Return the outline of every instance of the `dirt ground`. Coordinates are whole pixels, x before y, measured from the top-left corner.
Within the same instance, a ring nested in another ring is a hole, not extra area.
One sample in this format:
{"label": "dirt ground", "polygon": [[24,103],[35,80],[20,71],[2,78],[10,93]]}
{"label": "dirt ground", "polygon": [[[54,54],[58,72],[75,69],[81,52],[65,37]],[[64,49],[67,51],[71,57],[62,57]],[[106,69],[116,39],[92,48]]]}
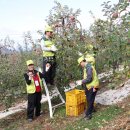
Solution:
{"label": "dirt ground", "polygon": [[[26,111],[23,111],[14,115],[10,116],[9,117],[5,119],[0,122],[0,130],[4,130],[2,129],[7,128],[7,126],[11,125],[12,122],[18,126],[17,129],[20,130],[34,130],[35,128],[38,129],[38,127],[42,128],[44,130],[56,130],[58,126],[59,128],[62,123],[62,125],[63,129],[66,125],[67,124],[70,122],[71,123],[77,120],[79,118],[73,117],[74,118],[70,117],[67,117],[63,119],[62,117],[55,120],[51,120],[49,117],[48,109],[47,111],[46,111],[44,111],[43,115],[42,115],[39,117],[34,119],[32,123],[31,121],[30,124],[26,119]],[[54,125],[55,123],[55,127]],[[52,127],[53,125],[53,129]],[[14,123],[15,122],[17,123]]]}
{"label": "dirt ground", "polygon": [[121,102],[122,103],[117,104],[118,106],[124,109],[124,113],[123,114],[118,116],[113,120],[109,122],[106,126],[100,129],[101,130],[130,130],[130,96],[128,97]]}
{"label": "dirt ground", "polygon": [[[21,112],[8,117],[0,122],[0,130],[5,130],[3,129],[8,127],[6,126],[10,126],[12,122],[17,126],[16,128],[19,130],[34,130],[34,129],[38,130],[38,127],[43,129],[44,130],[57,130],[57,128],[66,128],[66,125],[75,122],[75,121],[80,119],[83,115],[81,115],[77,117],[66,117],[66,118],[61,116],[60,118],[55,117],[56,119],[57,120],[53,120],[49,118],[48,110],[47,107],[44,111],[43,115],[40,115],[42,116],[34,119],[33,123],[29,123],[26,119],[26,111],[23,111]],[[115,119],[108,122],[104,127],[99,129],[100,130],[130,130],[130,96],[125,99],[121,103],[117,104],[119,108],[120,107],[125,111],[120,115],[118,115]],[[99,106],[98,109],[103,109],[106,107],[104,106]],[[13,126],[14,129],[15,126]],[[62,123],[62,126],[61,125]]]}
{"label": "dirt ground", "polygon": [[[39,128],[42,128],[44,130],[57,130],[57,128],[61,128],[62,126],[62,129],[66,128],[67,125],[72,123],[80,119],[83,115],[81,115],[77,117],[62,117],[64,116],[55,117],[55,120],[50,119],[49,117],[48,106],[46,107],[44,107],[44,113],[39,117],[34,119],[33,123],[31,122],[30,124],[26,119],[26,111],[23,111],[7,117],[4,119],[0,120],[0,130],[7,130],[16,130],[14,125],[16,125],[17,130],[39,130]],[[121,102],[117,104],[119,108],[120,107],[125,111],[120,115],[118,115],[114,120],[108,121],[110,122],[106,123],[107,124],[98,130],[130,130],[130,96],[126,98]],[[105,106],[99,106],[98,109],[100,110],[105,108]],[[105,88],[101,91],[105,91],[106,90]],[[10,126],[10,128],[8,129],[7,126]],[[11,125],[12,125],[12,128],[14,129],[11,129]],[[104,83],[103,85],[105,85]]]}

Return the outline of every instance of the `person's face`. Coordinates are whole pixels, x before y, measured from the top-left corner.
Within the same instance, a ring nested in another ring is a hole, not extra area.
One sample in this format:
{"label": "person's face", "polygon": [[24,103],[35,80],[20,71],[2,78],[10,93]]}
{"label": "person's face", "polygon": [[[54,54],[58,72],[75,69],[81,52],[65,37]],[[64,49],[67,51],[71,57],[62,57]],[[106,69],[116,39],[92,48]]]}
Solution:
{"label": "person's face", "polygon": [[80,65],[83,69],[85,66],[85,62],[82,61],[80,64]]}
{"label": "person's face", "polygon": [[53,32],[47,31],[46,33],[46,37],[47,36],[51,38],[53,37]]}
{"label": "person's face", "polygon": [[33,71],[34,70],[34,66],[35,65],[32,64],[28,65],[28,69],[29,71]]}

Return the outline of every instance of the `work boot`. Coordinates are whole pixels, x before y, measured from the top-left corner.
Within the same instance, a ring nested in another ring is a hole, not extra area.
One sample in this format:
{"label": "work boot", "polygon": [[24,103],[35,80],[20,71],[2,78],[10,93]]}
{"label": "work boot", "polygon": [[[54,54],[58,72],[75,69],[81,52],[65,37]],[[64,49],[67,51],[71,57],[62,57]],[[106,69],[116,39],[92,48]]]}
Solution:
{"label": "work boot", "polygon": [[84,118],[84,120],[90,120],[92,117],[92,115],[86,115]]}
{"label": "work boot", "polygon": [[28,122],[32,122],[33,120],[34,119],[30,118],[29,117]]}
{"label": "work boot", "polygon": [[41,110],[40,115],[43,115],[43,111],[42,112]]}
{"label": "work boot", "polygon": [[96,110],[95,107],[92,112],[94,112],[95,114]]}

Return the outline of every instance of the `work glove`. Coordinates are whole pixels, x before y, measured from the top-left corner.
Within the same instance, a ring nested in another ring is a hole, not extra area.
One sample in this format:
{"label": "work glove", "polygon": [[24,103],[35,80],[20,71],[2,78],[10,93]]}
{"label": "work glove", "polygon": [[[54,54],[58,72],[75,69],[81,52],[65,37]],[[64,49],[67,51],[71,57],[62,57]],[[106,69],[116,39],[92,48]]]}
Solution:
{"label": "work glove", "polygon": [[50,50],[56,52],[58,50],[53,44],[50,49],[52,49]]}
{"label": "work glove", "polygon": [[75,88],[76,86],[77,85],[73,82],[70,82],[69,85],[71,88]]}
{"label": "work glove", "polygon": [[33,77],[29,76],[29,80],[32,80],[32,78]]}
{"label": "work glove", "polygon": [[96,92],[97,91],[94,87],[93,90],[93,92]]}
{"label": "work glove", "polygon": [[46,72],[50,69],[51,65],[48,63],[47,62],[45,70]]}
{"label": "work glove", "polygon": [[78,52],[79,57],[80,56],[82,56],[84,55],[80,52]]}
{"label": "work glove", "polygon": [[76,85],[82,85],[82,80],[77,80],[76,83]]}
{"label": "work glove", "polygon": [[41,73],[42,73],[42,71],[41,67],[38,67],[37,65],[36,70]]}
{"label": "work glove", "polygon": [[33,76],[33,73],[32,72],[28,72],[29,80],[32,80]]}

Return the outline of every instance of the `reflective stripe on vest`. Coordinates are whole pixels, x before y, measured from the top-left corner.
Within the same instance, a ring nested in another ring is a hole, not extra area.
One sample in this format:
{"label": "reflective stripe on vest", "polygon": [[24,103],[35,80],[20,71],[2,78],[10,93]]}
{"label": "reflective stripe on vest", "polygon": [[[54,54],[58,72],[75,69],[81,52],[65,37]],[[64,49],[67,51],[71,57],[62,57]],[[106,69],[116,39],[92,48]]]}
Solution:
{"label": "reflective stripe on vest", "polygon": [[[47,57],[54,56],[54,52],[50,51],[43,51],[43,57]],[[44,43],[46,48],[47,47],[50,48],[53,44],[54,46],[54,42],[49,40],[45,41],[44,41],[43,45]]]}
{"label": "reflective stripe on vest", "polygon": [[[36,89],[35,84],[33,79],[32,78],[31,83],[30,85],[26,84],[27,93],[32,94],[30,93],[35,93],[36,91]],[[42,81],[39,75],[39,71],[37,74],[39,78],[41,88],[42,90]]]}
{"label": "reflective stripe on vest", "polygon": [[[91,82],[87,84],[86,85],[86,86],[88,90],[92,88],[93,87],[99,88],[99,82],[97,74],[95,69],[94,66],[90,66],[92,67],[92,74],[93,72],[92,77],[92,82]],[[84,79],[86,79],[87,78],[86,67],[85,65],[84,72]]]}

